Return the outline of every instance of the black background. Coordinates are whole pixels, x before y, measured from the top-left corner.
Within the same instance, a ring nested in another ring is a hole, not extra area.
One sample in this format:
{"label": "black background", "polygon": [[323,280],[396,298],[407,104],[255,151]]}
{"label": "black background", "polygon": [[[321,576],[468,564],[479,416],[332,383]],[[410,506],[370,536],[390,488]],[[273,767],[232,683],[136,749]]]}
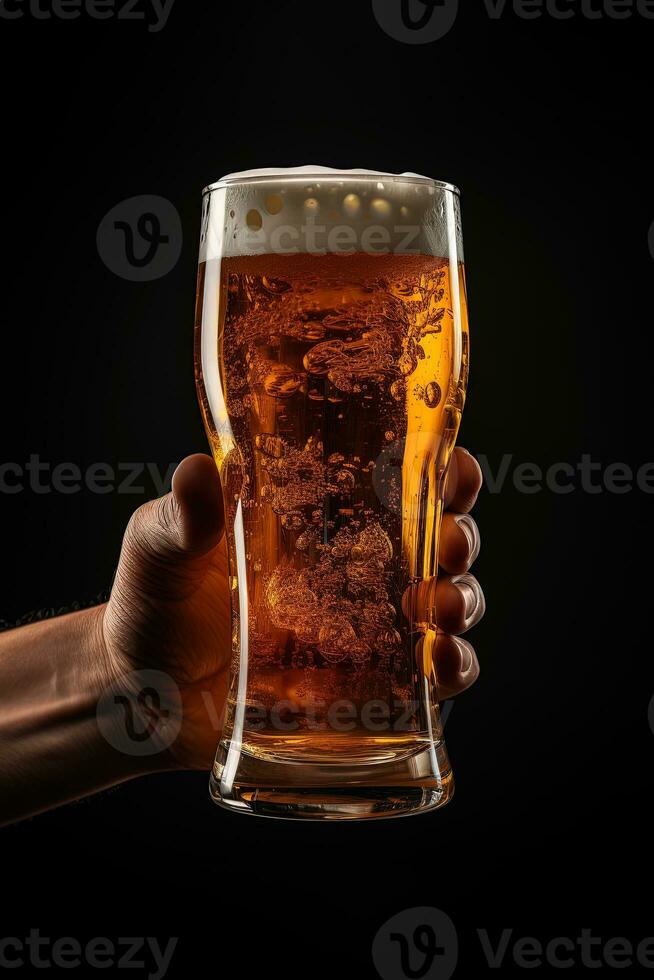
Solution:
{"label": "black background", "polygon": [[[309,163],[433,174],[461,187],[472,324],[472,382],[460,441],[497,471],[504,453],[513,456],[502,492],[483,491],[476,513],[484,541],[477,568],[488,602],[488,615],[472,636],[483,668],[479,684],[456,702],[445,730],[457,780],[456,799],[442,812],[410,820],[323,826],[240,818],[212,805],[203,773],[148,778],[2,832],[2,935],[24,936],[34,927],[46,936],[180,936],[170,974],[373,977],[370,944],[383,921],[402,909],[426,904],[447,911],[458,927],[463,967],[486,973],[474,929],[515,929],[514,936],[577,937],[584,926],[606,939],[654,935],[649,890],[653,734],[647,720],[653,689],[647,567],[652,497],[640,491],[588,493],[577,481],[571,494],[517,492],[511,476],[519,463],[578,462],[585,452],[603,466],[651,460],[650,286],[654,267],[647,236],[654,214],[650,149],[652,20],[521,19],[511,11],[492,21],[480,3],[465,3],[450,34],[433,44],[409,46],[382,32],[367,0],[318,3],[177,1],[165,30],[151,34],[143,22],[0,20],[2,104],[2,458],[24,466],[34,453],[47,463],[156,462],[162,469],[206,445],[192,378],[192,332],[201,188],[224,173],[256,166]],[[143,495],[0,493],[4,571],[0,615],[11,622],[31,609],[88,600],[110,584],[125,522],[155,487],[148,480]],[[173,202],[182,217],[185,246],[174,272],[141,286],[116,277],[104,266],[95,247],[98,224],[114,204],[139,194],[159,194]]]}

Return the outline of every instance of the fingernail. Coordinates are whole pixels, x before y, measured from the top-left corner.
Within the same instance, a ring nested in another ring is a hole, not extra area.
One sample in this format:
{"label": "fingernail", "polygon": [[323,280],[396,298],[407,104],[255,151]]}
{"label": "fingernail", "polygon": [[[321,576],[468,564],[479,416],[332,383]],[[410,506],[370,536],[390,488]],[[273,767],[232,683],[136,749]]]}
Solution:
{"label": "fingernail", "polygon": [[468,642],[460,637],[456,637],[455,639],[460,655],[460,665],[459,669],[460,673],[465,674],[472,668],[475,657],[473,648]]}
{"label": "fingernail", "polygon": [[481,619],[485,610],[485,601],[482,590],[474,576],[467,574],[463,574],[452,579],[452,583],[458,588],[464,598],[465,608],[465,629],[469,629]]}
{"label": "fingernail", "polygon": [[469,567],[476,560],[480,552],[481,542],[479,531],[475,521],[468,515],[456,515],[455,522],[461,529],[464,533],[468,543],[469,556],[468,561]]}

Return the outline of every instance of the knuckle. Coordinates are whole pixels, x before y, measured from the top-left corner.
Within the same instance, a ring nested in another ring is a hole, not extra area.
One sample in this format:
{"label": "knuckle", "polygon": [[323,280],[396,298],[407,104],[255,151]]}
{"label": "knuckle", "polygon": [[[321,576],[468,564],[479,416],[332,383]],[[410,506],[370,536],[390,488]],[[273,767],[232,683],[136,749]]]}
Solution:
{"label": "knuckle", "polygon": [[465,573],[454,578],[451,583],[457,588],[460,595],[461,606],[459,613],[462,628],[459,632],[464,632],[470,629],[480,621],[485,613],[486,603],[483,591],[477,579],[471,573]]}

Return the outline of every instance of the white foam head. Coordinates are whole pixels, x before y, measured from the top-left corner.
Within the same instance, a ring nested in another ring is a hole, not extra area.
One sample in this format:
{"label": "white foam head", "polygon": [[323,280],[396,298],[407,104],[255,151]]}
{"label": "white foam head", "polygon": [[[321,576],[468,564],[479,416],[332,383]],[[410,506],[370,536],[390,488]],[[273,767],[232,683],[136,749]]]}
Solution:
{"label": "white foam head", "polygon": [[413,173],[392,174],[373,170],[341,170],[313,165],[291,168],[264,168],[229,174],[206,189],[201,259],[264,254],[288,254],[308,252],[312,254],[366,252],[372,254],[388,253],[451,256],[453,245],[462,259],[458,191],[452,185]]}

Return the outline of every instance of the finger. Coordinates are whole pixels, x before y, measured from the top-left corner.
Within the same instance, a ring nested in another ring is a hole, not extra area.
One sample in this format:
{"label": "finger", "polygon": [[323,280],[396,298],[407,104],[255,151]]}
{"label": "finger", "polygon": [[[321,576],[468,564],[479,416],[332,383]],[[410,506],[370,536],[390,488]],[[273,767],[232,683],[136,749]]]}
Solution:
{"label": "finger", "polygon": [[469,642],[462,638],[440,633],[436,637],[433,659],[437,683],[437,689],[439,700],[445,700],[458,694],[470,687],[479,678],[480,668],[475,650]]}
{"label": "finger", "polygon": [[405,616],[415,627],[435,626],[447,633],[460,634],[470,629],[480,621],[484,614],[486,606],[484,595],[478,582],[471,574],[465,573],[460,575],[452,576],[445,575],[438,578],[425,579],[406,589],[402,599],[402,609]]}
{"label": "finger", "polygon": [[440,629],[449,634],[461,634],[471,629],[481,620],[485,612],[486,606],[484,595],[477,579],[468,573],[455,576],[443,576],[437,581],[434,597],[434,606],[436,623]]}
{"label": "finger", "polygon": [[472,517],[466,514],[461,514],[446,512],[443,518],[439,548],[439,566],[447,572],[454,574],[460,574],[466,572],[478,557],[481,544],[480,534],[476,523]]}
{"label": "finger", "polygon": [[483,478],[480,466],[474,458],[464,449],[457,447],[452,455],[449,466],[445,489],[445,504],[447,508],[459,513],[466,513],[470,511],[475,503],[483,482]]}
{"label": "finger", "polygon": [[180,464],[173,478],[173,492],[138,509],[132,517],[126,531],[116,581],[119,590],[129,589],[159,599],[181,599],[194,592],[203,580],[221,537],[224,525],[222,498],[216,464],[207,456],[190,456]]}
{"label": "finger", "polygon": [[223,501],[220,480],[215,463],[208,455],[196,454],[186,458],[178,467],[173,477],[172,488],[178,514],[179,535],[184,551],[196,554],[203,554],[215,547],[223,533],[224,525]]}

